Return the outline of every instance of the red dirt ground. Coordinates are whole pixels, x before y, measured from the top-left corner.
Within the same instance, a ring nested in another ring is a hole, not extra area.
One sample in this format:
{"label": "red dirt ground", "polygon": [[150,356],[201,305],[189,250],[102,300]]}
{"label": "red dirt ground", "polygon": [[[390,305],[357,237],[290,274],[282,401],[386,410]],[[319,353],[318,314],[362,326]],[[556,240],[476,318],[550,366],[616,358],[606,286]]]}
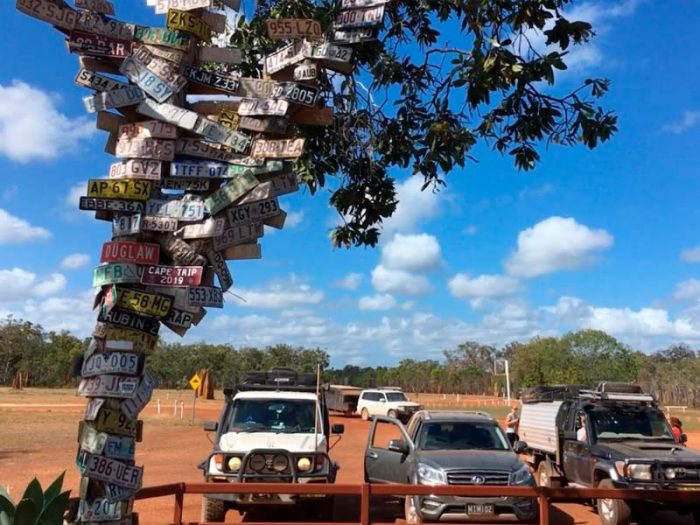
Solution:
{"label": "red dirt ground", "polygon": [[[45,486],[66,469],[66,487],[77,493],[78,475],[74,462],[77,446],[76,438],[78,423],[82,416],[84,401],[73,395],[29,398],[13,396],[3,388],[0,392],[0,485],[7,486],[15,499],[35,474]],[[188,402],[183,421],[173,415],[173,400],[162,393],[162,414],[156,415],[156,398],[140,416],[144,421],[144,439],[137,447],[137,464],[145,466],[144,487],[180,481],[201,482],[202,476],[196,465],[211,451],[211,444],[201,426],[201,420],[218,419],[222,401],[197,401],[196,425],[191,425],[191,396],[182,397]],[[331,457],[342,465],[336,480],[340,483],[359,483],[363,481],[363,458],[369,424],[357,418],[334,417],[334,422],[345,423],[346,433],[331,452]],[[142,525],[170,523],[172,519],[173,497],[137,501],[135,507]],[[599,524],[598,517],[590,507],[574,504],[557,505],[552,515],[552,523],[559,525]],[[397,500],[374,501],[372,520],[402,523],[403,505]],[[338,501],[335,519],[346,522],[359,520],[359,500],[346,496]],[[290,515],[288,510],[244,517],[242,521],[287,521],[301,518],[297,515]],[[200,497],[188,495],[185,500],[185,521],[198,521],[200,512]],[[693,520],[670,512],[653,517],[651,523],[691,525]],[[689,434],[690,446],[700,447],[700,433]],[[226,521],[235,522],[242,520],[237,513],[229,512]]]}

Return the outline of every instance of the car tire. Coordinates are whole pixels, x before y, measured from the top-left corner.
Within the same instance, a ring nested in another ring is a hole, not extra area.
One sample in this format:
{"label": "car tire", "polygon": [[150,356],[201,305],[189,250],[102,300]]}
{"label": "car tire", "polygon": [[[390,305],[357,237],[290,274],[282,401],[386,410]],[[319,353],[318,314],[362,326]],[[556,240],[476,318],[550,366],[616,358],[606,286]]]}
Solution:
{"label": "car tire", "polygon": [[208,498],[203,496],[202,500],[201,519],[202,522],[224,522],[227,509],[226,508],[226,502],[222,500]]}
{"label": "car tire", "polygon": [[361,418],[363,421],[367,421],[370,419],[368,410],[365,408],[364,407],[361,411]]}
{"label": "car tire", "polygon": [[388,417],[397,418],[397,411],[393,409],[390,409],[387,413],[387,415]]}
{"label": "car tire", "polygon": [[[596,505],[601,525],[629,525],[631,520],[631,510],[628,504],[623,500],[615,499],[599,498]],[[602,479],[597,487],[603,489],[613,489],[614,485],[610,479]]]}
{"label": "car tire", "polygon": [[541,461],[538,466],[537,471],[537,475],[536,480],[538,486],[550,488],[558,488],[562,485],[559,480],[553,480],[547,470],[547,461]]}
{"label": "car tire", "polygon": [[415,504],[415,500],[414,496],[405,496],[404,513],[404,517],[406,524],[411,525],[425,523],[418,509]]}

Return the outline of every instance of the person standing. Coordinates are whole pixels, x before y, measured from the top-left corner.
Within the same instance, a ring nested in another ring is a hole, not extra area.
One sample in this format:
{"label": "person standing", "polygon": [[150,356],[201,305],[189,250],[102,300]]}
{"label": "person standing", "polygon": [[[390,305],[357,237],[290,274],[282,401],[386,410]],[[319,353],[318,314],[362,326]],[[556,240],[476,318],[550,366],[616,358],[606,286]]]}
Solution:
{"label": "person standing", "polygon": [[683,433],[682,428],[682,424],[681,420],[677,417],[671,417],[670,420],[671,428],[675,441],[685,447],[685,443],[682,438]]}
{"label": "person standing", "polygon": [[514,405],[511,408],[511,409],[506,418],[506,435],[510,443],[511,447],[519,440],[519,436],[517,432],[519,424],[518,407]]}

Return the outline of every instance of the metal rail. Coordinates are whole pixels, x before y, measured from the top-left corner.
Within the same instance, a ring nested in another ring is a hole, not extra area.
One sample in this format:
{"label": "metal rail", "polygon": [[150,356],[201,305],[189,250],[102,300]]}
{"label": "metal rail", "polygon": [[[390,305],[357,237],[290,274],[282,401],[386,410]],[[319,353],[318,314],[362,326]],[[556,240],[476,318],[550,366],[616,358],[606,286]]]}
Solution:
{"label": "metal rail", "polygon": [[[550,507],[552,502],[578,502],[584,500],[603,498],[631,500],[647,500],[698,504],[698,491],[661,490],[553,488],[541,487],[491,486],[447,485],[439,486],[392,484],[295,484],[273,483],[194,483],[184,482],[144,488],[137,493],[136,500],[170,496],[175,496],[173,520],[167,525],[183,525],[182,518],[185,494],[249,494],[253,493],[280,494],[306,494],[359,495],[361,500],[360,511],[360,522],[351,522],[355,525],[370,525],[370,500],[371,496],[442,495],[478,497],[506,496],[535,497],[539,498],[540,525],[550,525]],[[203,522],[188,522],[187,525],[211,525]],[[291,522],[297,525],[306,525],[302,522]],[[351,525],[337,522],[333,525]],[[261,525],[251,522],[247,525]]]}

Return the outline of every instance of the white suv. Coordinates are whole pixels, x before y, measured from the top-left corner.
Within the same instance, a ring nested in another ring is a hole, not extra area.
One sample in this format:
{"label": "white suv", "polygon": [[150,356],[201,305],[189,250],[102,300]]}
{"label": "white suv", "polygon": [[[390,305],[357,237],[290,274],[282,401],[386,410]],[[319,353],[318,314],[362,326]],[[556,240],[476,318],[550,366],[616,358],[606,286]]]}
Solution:
{"label": "white suv", "polygon": [[419,404],[408,400],[403,392],[398,389],[379,388],[377,389],[370,389],[362,391],[357,406],[357,410],[365,421],[376,415],[385,415],[399,419],[406,422],[415,412],[421,408]]}

